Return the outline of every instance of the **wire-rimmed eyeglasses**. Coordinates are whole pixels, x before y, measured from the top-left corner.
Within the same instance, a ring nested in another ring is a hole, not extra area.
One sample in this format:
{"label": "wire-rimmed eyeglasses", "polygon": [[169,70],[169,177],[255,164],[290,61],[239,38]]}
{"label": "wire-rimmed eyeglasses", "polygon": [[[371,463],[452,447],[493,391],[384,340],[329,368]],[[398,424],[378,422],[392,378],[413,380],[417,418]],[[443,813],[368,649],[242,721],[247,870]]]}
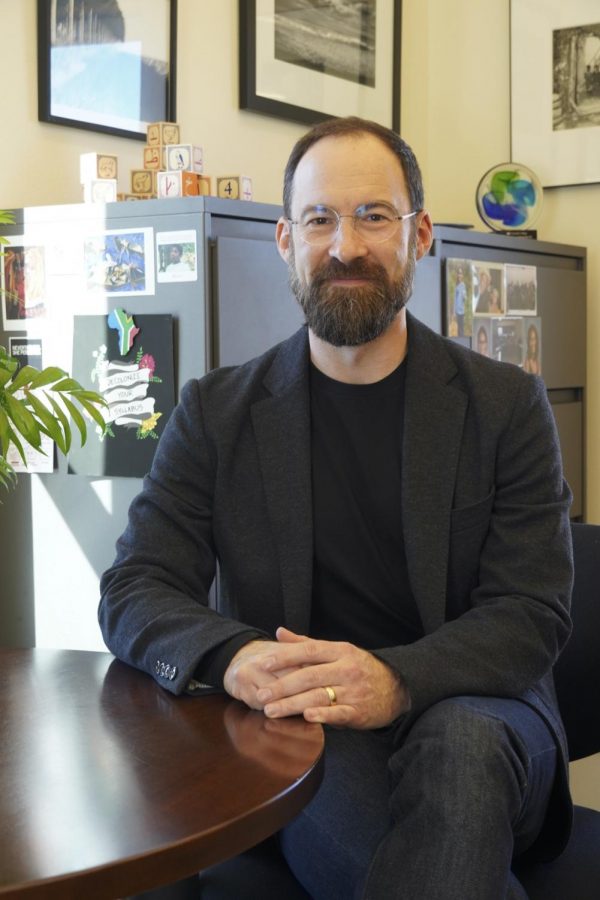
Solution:
{"label": "wire-rimmed eyeglasses", "polygon": [[325,245],[331,242],[337,233],[343,218],[351,219],[355,230],[362,240],[368,243],[379,243],[391,238],[396,231],[398,223],[416,216],[419,210],[400,215],[394,207],[382,202],[361,204],[352,214],[342,215],[332,208],[322,205],[306,208],[297,220],[288,219],[289,223],[297,228],[299,236],[306,243],[314,246]]}

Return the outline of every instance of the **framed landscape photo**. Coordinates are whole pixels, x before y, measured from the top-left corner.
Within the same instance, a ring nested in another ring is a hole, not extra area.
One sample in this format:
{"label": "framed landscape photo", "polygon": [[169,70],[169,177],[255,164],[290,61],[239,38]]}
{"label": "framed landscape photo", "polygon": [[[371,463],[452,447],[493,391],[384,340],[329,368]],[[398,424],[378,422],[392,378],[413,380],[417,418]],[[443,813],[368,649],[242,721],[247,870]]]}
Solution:
{"label": "framed landscape photo", "polygon": [[401,0],[254,0],[239,0],[240,98],[240,108],[312,125],[333,116],[358,115],[398,131],[400,115],[399,87],[400,79]]}
{"label": "framed landscape photo", "polygon": [[111,0],[87,0],[84,4],[70,0],[38,0],[38,117],[40,121],[118,135],[146,141],[147,124],[151,122],[175,121],[176,36],[177,0]]}
{"label": "framed landscape photo", "polygon": [[513,161],[528,166],[536,173],[544,187],[552,187],[600,182],[600,6],[597,0],[543,0],[511,0],[511,155]]}

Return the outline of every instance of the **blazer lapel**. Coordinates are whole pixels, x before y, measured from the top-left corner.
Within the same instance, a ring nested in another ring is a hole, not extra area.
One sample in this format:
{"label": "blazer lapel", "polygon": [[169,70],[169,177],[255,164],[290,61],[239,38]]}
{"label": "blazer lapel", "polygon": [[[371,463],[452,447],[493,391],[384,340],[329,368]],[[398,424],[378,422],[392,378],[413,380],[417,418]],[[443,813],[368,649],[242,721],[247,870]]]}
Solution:
{"label": "blazer lapel", "polygon": [[279,558],[286,628],[306,634],[310,623],[312,581],[313,549],[309,384],[308,377],[309,357],[306,329],[302,329],[282,345],[264,381],[269,396],[253,405],[251,413],[272,532]]}
{"label": "blazer lapel", "polygon": [[446,591],[451,511],[467,400],[466,395],[448,384],[456,374],[456,368],[441,339],[408,315],[408,342],[403,459],[403,526],[408,569],[412,587],[426,633],[436,629],[445,619]]}

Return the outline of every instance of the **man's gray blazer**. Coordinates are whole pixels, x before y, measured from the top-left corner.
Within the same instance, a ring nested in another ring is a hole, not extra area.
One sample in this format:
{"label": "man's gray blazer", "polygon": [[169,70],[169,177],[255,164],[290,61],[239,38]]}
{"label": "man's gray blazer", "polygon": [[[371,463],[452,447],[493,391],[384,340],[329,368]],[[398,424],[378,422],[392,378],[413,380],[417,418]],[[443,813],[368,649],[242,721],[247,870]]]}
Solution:
{"label": "man's gray blazer", "polygon": [[[556,427],[542,380],[514,366],[491,361],[433,333],[409,314],[402,485],[402,515],[408,572],[426,636],[411,645],[382,648],[375,653],[399,671],[409,687],[413,707],[401,725],[407,727],[423,710],[444,697],[469,694],[520,698],[537,709],[555,732],[563,760],[557,798],[566,799],[566,750],[550,670],[568,636],[572,564],[568,510],[571,494],[563,479]],[[230,639],[259,632],[272,636],[279,624],[301,633],[309,633],[313,550],[310,459],[309,354],[305,327],[292,337],[246,365],[218,370],[185,385],[180,403],[168,423],[142,491],[131,506],[129,524],[118,544],[116,561],[103,577],[99,618],[107,645],[119,658],[152,674],[161,685],[177,694],[185,690],[204,656]],[[220,593],[217,610],[209,608],[207,597],[219,559]]]}

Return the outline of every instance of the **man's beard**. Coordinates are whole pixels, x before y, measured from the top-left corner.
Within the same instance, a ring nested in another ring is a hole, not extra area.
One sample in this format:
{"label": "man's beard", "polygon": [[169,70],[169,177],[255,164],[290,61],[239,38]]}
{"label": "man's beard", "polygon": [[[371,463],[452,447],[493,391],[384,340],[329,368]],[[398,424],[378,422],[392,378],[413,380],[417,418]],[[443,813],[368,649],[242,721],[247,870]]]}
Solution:
{"label": "man's beard", "polygon": [[[334,346],[358,346],[374,340],[388,328],[409,299],[412,292],[416,260],[416,241],[411,238],[405,269],[397,280],[391,281],[383,265],[358,258],[347,265],[334,258],[325,266],[315,272],[309,284],[303,284],[300,280],[296,268],[294,251],[292,246],[289,261],[289,280],[290,286],[303,311],[310,330],[320,339]],[[338,278],[368,278],[370,283],[362,287],[331,286],[328,281]]]}

